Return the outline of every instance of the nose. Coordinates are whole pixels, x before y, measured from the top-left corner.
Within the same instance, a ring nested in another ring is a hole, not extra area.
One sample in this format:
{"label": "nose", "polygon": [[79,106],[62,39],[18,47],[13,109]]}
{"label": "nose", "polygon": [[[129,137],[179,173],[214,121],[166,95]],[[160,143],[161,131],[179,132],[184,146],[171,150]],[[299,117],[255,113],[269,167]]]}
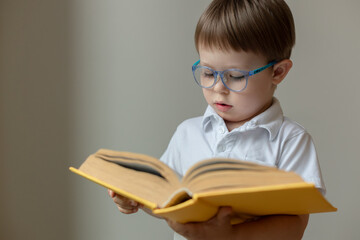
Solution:
{"label": "nose", "polygon": [[227,93],[229,90],[224,84],[221,78],[220,74],[218,74],[217,77],[217,81],[214,86],[213,88],[215,92],[222,93]]}

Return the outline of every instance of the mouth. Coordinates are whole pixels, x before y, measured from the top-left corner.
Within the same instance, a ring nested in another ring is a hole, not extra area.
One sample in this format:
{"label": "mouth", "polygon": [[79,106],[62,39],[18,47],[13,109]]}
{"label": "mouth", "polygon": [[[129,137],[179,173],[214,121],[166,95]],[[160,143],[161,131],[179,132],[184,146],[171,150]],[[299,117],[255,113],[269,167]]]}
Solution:
{"label": "mouth", "polygon": [[232,105],[229,105],[225,103],[221,102],[215,102],[214,104],[216,108],[217,109],[222,112],[224,112],[229,111],[232,107]]}

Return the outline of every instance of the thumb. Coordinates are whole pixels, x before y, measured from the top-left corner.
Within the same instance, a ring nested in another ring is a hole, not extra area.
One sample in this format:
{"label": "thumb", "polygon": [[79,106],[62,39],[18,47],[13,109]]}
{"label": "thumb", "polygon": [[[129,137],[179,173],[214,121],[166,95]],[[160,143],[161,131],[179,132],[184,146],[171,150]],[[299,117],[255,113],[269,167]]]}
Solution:
{"label": "thumb", "polygon": [[228,224],[230,223],[233,213],[233,211],[231,207],[220,207],[220,208],[217,214],[216,218],[217,218],[219,223]]}

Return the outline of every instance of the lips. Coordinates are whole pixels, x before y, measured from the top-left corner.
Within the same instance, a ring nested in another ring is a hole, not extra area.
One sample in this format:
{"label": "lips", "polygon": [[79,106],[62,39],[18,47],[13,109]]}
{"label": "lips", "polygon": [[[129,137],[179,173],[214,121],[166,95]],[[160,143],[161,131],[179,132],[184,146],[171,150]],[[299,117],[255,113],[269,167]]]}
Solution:
{"label": "lips", "polygon": [[232,106],[222,102],[215,102],[214,105],[216,108],[217,109],[222,112],[224,112],[229,111],[232,107]]}

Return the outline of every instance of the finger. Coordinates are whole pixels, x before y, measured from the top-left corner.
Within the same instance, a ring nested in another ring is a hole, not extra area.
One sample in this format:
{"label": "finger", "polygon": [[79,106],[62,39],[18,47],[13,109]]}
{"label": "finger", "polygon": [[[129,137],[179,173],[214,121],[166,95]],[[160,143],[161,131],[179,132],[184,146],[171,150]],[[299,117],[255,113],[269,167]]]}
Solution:
{"label": "finger", "polygon": [[108,189],[108,195],[112,198],[114,198],[116,195],[116,193],[110,189]]}
{"label": "finger", "polygon": [[115,200],[114,201],[117,206],[117,207],[120,211],[120,212],[128,214],[137,212],[140,206],[141,205],[136,202],[128,199],[122,200],[119,202],[115,201],[120,199],[117,197],[113,199]]}
{"label": "finger", "polygon": [[117,196],[113,198],[114,203],[116,204],[120,212],[127,214],[136,213],[141,205],[135,201],[118,195]]}
{"label": "finger", "polygon": [[231,220],[232,214],[233,216],[233,211],[231,207],[220,207],[218,212],[216,216],[216,217],[218,221],[225,224],[229,224]]}
{"label": "finger", "polygon": [[140,205],[140,204],[133,200],[117,195],[117,196],[113,198],[113,201],[118,205],[122,206],[122,207],[126,206],[126,208],[130,208],[139,207]]}
{"label": "finger", "polygon": [[125,214],[130,214],[135,213],[137,212],[139,208],[136,207],[136,208],[127,209],[123,207],[119,206],[117,206],[119,211]]}
{"label": "finger", "polygon": [[127,210],[131,210],[140,208],[140,207],[139,205],[135,206],[133,206],[129,204],[121,204],[115,203],[118,208],[126,209]]}

